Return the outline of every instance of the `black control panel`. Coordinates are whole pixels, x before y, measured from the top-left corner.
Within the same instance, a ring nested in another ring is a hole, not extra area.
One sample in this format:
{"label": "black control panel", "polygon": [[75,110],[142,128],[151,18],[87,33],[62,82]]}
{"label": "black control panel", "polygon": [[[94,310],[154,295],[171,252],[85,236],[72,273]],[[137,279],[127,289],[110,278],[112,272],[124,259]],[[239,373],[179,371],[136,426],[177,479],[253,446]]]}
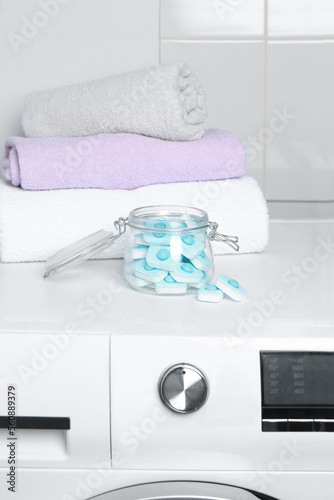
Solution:
{"label": "black control panel", "polygon": [[334,432],[334,352],[284,351],[260,351],[262,395],[262,431],[269,432]]}

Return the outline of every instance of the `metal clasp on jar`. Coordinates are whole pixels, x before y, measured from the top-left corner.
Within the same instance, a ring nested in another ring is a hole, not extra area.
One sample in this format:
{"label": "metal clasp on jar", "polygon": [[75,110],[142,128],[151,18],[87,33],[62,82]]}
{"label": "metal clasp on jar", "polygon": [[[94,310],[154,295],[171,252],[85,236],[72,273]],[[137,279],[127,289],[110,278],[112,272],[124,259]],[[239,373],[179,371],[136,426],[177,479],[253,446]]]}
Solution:
{"label": "metal clasp on jar", "polygon": [[119,217],[115,222],[114,220],[114,226],[119,232],[118,237],[122,235],[126,230],[126,226],[127,226],[129,222],[128,218]]}
{"label": "metal clasp on jar", "polygon": [[239,251],[238,238],[237,236],[227,235],[222,234],[217,232],[217,229],[219,224],[215,222],[209,222],[208,226],[210,230],[208,234],[208,238],[212,241],[216,241],[225,243],[230,246],[233,250],[238,251]]}

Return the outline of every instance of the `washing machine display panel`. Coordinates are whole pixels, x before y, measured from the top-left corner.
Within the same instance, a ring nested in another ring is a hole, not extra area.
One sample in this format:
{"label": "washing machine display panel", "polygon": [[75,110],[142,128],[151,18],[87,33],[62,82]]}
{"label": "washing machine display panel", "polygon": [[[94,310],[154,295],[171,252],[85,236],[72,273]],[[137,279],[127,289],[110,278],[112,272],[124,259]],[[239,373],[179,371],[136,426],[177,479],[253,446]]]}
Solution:
{"label": "washing machine display panel", "polygon": [[261,363],[262,397],[262,431],[267,432],[334,432],[334,352],[261,351],[260,355]]}
{"label": "washing machine display panel", "polygon": [[283,406],[296,405],[334,405],[334,353],[328,352],[273,352],[267,353],[261,353],[262,361],[262,375],[263,405]]}

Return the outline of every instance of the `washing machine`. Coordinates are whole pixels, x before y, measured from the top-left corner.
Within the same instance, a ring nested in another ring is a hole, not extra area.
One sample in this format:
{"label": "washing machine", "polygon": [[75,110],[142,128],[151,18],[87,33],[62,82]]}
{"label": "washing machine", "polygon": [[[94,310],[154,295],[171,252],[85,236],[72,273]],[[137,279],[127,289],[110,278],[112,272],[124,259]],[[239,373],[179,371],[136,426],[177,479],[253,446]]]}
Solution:
{"label": "washing machine", "polygon": [[334,223],[329,221],[271,223],[271,244],[263,254],[217,256],[215,274],[234,277],[250,291],[247,300],[239,304],[227,298],[218,304],[198,302],[195,295],[180,297],[150,296],[128,288],[121,277],[122,261],[89,261],[69,273],[47,280],[43,279],[44,263],[0,264],[0,388],[0,498],[22,500],[242,500],[333,500],[334,485]]}

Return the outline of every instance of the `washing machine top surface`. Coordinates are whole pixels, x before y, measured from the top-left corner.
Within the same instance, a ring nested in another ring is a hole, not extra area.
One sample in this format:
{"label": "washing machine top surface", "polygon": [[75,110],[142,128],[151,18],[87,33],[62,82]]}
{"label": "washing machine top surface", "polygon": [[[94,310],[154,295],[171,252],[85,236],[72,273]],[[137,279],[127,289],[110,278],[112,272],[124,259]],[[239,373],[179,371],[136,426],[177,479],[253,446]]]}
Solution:
{"label": "washing machine top surface", "polygon": [[0,264],[0,305],[1,311],[0,332],[63,332],[72,333],[169,335],[192,336],[201,335],[221,336],[238,330],[246,336],[249,331],[254,335],[266,336],[272,334],[273,329],[281,335],[310,336],[333,336],[334,329],[334,223],[330,221],[318,222],[271,222],[271,240],[265,252],[260,254],[226,255],[215,258],[215,278],[224,274],[236,279],[250,291],[246,301],[238,303],[226,297],[220,304],[198,302],[196,295],[171,297],[149,295],[130,289],[125,283],[122,276],[123,260],[97,260],[87,262],[68,273],[51,279],[43,279],[44,263]]}

